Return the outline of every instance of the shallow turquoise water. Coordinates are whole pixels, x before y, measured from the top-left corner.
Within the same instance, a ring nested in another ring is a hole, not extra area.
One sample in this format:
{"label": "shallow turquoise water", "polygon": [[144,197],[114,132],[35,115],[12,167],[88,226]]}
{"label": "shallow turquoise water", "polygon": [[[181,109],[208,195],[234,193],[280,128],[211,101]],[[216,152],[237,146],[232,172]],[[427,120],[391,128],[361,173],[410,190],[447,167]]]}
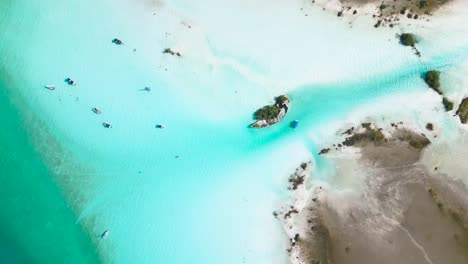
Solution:
{"label": "shallow turquoise water", "polygon": [[0,132],[0,148],[2,152],[0,163],[0,177],[2,206],[0,212],[0,258],[2,263],[98,263],[97,253],[87,232],[83,230],[81,225],[75,223],[77,217],[67,203],[61,191],[56,185],[48,168],[41,157],[32,144],[29,133],[33,127],[22,122],[26,120],[33,123],[27,112],[17,113],[18,101],[14,107],[12,103],[13,96],[7,92],[4,74],[0,82],[0,108],[2,128]]}
{"label": "shallow turquoise water", "polygon": [[[34,112],[49,131],[48,135],[36,135],[39,129],[17,122],[18,117],[12,116],[11,131],[19,130],[31,139],[34,145],[21,145],[26,139],[18,137],[18,142],[8,142],[11,149],[23,149],[33,164],[51,172],[42,174],[51,189],[38,189],[36,193],[43,195],[61,191],[64,197],[58,196],[46,206],[36,206],[35,215],[48,215],[47,210],[54,205],[73,208],[75,215],[67,210],[56,213],[65,218],[60,225],[61,233],[71,232],[70,239],[76,236],[76,250],[72,259],[88,258],[92,263],[95,249],[105,263],[276,263],[284,262],[284,244],[279,226],[271,216],[277,201],[284,197],[285,175],[306,158],[314,158],[319,173],[326,170],[326,164],[317,157],[317,146],[306,136],[327,122],[345,118],[350,111],[374,99],[390,94],[426,89],[420,77],[424,70],[449,66],[466,57],[466,50],[458,50],[432,58],[424,65],[412,57],[390,72],[372,74],[359,80],[304,85],[289,92],[294,104],[284,122],[265,130],[245,129],[255,108],[271,99],[270,92],[231,68],[224,66],[213,69],[192,59],[176,60],[162,56],[159,51],[172,43],[165,40],[158,27],[168,26],[168,20],[157,21],[154,32],[143,26],[153,17],[150,12],[135,16],[125,1],[47,1],[17,1],[8,8],[2,9],[0,54],[4,55],[3,67],[12,77],[6,81],[11,93],[21,97],[27,103],[14,105],[20,113]],[[49,254],[57,260],[68,256],[59,249],[44,252],[34,239],[20,238],[20,244],[29,247],[29,255],[44,258]],[[11,182],[13,191],[23,184],[11,171],[4,176]],[[29,216],[6,207],[3,212],[27,221]],[[55,145],[44,143],[46,136],[52,136],[66,152],[58,151]],[[106,229],[112,230],[108,240],[99,241],[96,236]],[[70,76],[79,82],[76,87],[66,86],[62,80]],[[122,37],[126,44],[119,48],[109,41],[115,37]],[[51,92],[40,87],[49,82],[57,85],[57,90]],[[289,121],[300,119],[300,127],[293,131],[289,126]],[[102,121],[113,123],[113,129],[102,129]],[[138,91],[148,84],[154,88],[151,93]],[[155,123],[164,123],[167,128],[161,131],[154,128]],[[96,106],[104,112],[99,116],[89,111]],[[31,235],[39,239],[45,230]],[[6,143],[10,135],[2,134],[2,138]],[[6,220],[4,226],[12,225],[13,220]],[[58,161],[72,159],[73,164]],[[37,150],[42,156],[36,157],[33,150]],[[37,174],[28,173],[23,177],[31,177]],[[12,95],[5,93],[4,101]],[[83,225],[84,233],[77,232]],[[8,166],[17,161],[7,161]]]}

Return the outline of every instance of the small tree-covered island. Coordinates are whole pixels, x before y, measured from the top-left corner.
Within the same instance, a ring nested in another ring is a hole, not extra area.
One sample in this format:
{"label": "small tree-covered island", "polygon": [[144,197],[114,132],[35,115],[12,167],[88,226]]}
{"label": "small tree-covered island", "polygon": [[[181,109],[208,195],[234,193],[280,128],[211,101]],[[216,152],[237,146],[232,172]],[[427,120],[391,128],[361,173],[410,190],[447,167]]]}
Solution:
{"label": "small tree-covered island", "polygon": [[427,85],[439,94],[442,95],[442,91],[440,89],[440,72],[435,70],[431,70],[425,73],[424,79]]}
{"label": "small tree-covered island", "polygon": [[261,108],[256,111],[254,115],[256,120],[251,126],[253,128],[264,128],[272,125],[282,120],[289,108],[290,102],[289,98],[286,95],[282,95],[275,98],[275,105],[268,105]]}
{"label": "small tree-covered island", "polygon": [[416,39],[414,35],[409,33],[404,33],[400,35],[400,40],[401,44],[405,46],[409,46],[414,47],[416,43]]}

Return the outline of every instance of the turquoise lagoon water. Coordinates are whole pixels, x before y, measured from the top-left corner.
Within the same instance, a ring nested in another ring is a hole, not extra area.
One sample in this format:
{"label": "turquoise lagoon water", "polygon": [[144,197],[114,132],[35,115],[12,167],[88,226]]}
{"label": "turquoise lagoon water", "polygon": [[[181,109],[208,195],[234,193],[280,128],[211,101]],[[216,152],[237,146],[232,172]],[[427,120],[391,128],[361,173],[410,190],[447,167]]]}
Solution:
{"label": "turquoise lagoon water", "polygon": [[[355,79],[348,76],[327,82],[310,81],[287,88],[288,81],[272,89],[264,80],[293,79],[297,76],[291,71],[282,78],[278,74],[282,58],[287,63],[294,61],[283,53],[265,63],[265,53],[250,57],[246,51],[256,50],[243,42],[237,53],[233,44],[228,44],[225,33],[217,35],[219,28],[204,23],[202,3],[189,18],[190,9],[183,0],[161,5],[151,0],[132,3],[128,1],[3,1],[0,21],[2,68],[2,117],[5,128],[2,134],[2,180],[8,183],[1,196],[9,202],[2,209],[1,243],[12,245],[11,255],[0,255],[11,262],[62,263],[75,261],[81,263],[284,263],[287,243],[272,213],[287,195],[285,185],[288,174],[303,161],[314,159],[316,176],[326,175],[328,163],[317,156],[319,142],[312,142],[308,135],[328,122],[345,118],[351,110],[385,95],[426,89],[420,77],[426,69],[453,66],[468,55],[465,49],[452,50],[420,62],[410,51],[376,39],[374,44],[385,45],[388,51],[368,55],[357,69],[367,69]],[[283,123],[264,130],[247,129],[253,110],[286,89],[294,104]],[[180,58],[161,55],[162,49],[173,45],[187,52]],[[181,17],[196,24],[204,34],[185,33]],[[337,73],[349,71],[352,65],[347,57],[336,64]],[[324,72],[313,75],[319,79],[334,65],[310,62],[312,69],[324,68]],[[357,45],[374,38],[356,30]],[[63,81],[68,76],[79,82],[75,87],[66,86]],[[116,47],[110,41],[115,37],[121,38],[126,45]],[[98,237],[106,228],[111,231],[108,239],[101,241]],[[289,127],[289,121],[300,119],[300,127],[294,130]],[[347,32],[343,25],[333,22],[333,30]],[[55,92],[41,87],[48,83],[57,85]],[[285,68],[302,67],[306,62],[302,60]],[[104,129],[101,124],[105,121],[113,124],[113,129]],[[101,108],[102,115],[92,114],[91,107]],[[346,52],[361,52],[352,45],[345,48]],[[318,15],[315,21],[335,21]],[[155,123],[163,123],[167,129],[155,129]],[[35,230],[23,237],[23,228]],[[154,89],[149,93],[140,90],[146,86]],[[213,17],[219,16],[220,7],[216,6]],[[378,62],[371,62],[370,56],[378,56]],[[291,33],[293,40],[302,35]],[[236,38],[243,33],[231,32]],[[250,25],[240,25],[244,31]]]}

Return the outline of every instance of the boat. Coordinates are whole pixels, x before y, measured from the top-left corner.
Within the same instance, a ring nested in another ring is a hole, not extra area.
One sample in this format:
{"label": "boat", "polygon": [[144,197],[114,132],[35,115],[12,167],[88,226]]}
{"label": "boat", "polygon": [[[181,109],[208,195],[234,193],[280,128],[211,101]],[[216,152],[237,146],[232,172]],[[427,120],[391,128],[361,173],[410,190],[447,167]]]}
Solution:
{"label": "boat", "polygon": [[296,128],[299,124],[299,121],[297,120],[293,120],[295,121],[291,122],[291,126],[292,128]]}
{"label": "boat", "polygon": [[72,86],[76,85],[76,82],[70,78],[66,78],[65,81],[67,83],[70,85],[74,85]]}
{"label": "boat", "polygon": [[116,44],[117,45],[123,45],[124,43],[120,40],[116,38],[115,37],[112,41],[112,43]]}
{"label": "boat", "polygon": [[112,125],[106,122],[103,122],[103,126],[106,128],[112,128]]}
{"label": "boat", "polygon": [[98,109],[94,107],[93,109],[92,107],[92,111],[97,114],[101,114],[101,111]]}
{"label": "boat", "polygon": [[151,91],[151,87],[145,87],[144,90],[150,92]]}
{"label": "boat", "polygon": [[161,129],[165,128],[165,126],[161,124],[157,124],[156,127],[156,128],[160,128]]}
{"label": "boat", "polygon": [[45,85],[44,87],[50,90],[55,90],[56,87],[52,85]]}
{"label": "boat", "polygon": [[110,230],[105,230],[101,235],[101,239],[106,239],[108,236],[110,232],[108,231]]}

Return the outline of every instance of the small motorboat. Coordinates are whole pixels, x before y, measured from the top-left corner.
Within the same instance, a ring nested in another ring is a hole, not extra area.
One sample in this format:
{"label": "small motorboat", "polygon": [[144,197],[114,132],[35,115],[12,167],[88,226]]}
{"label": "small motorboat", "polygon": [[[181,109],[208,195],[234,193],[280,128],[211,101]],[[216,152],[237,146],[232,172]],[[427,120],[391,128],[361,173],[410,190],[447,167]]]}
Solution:
{"label": "small motorboat", "polygon": [[101,111],[98,109],[94,107],[93,109],[92,107],[92,111],[96,114],[101,114]]}
{"label": "small motorboat", "polygon": [[66,78],[65,81],[67,84],[75,86],[73,85],[76,85],[76,82],[70,78]]}
{"label": "small motorboat", "polygon": [[105,230],[101,235],[101,239],[106,239],[109,235],[110,231],[109,233],[109,230]]}
{"label": "small motorboat", "polygon": [[123,45],[124,43],[120,40],[116,38],[115,37],[112,41],[112,43],[116,44],[117,45]]}
{"label": "small motorboat", "polygon": [[45,85],[44,87],[50,90],[55,90],[56,87],[53,85]]}
{"label": "small motorboat", "polygon": [[112,125],[106,122],[103,122],[103,126],[106,128],[112,128]]}
{"label": "small motorboat", "polygon": [[156,127],[157,128],[161,129],[165,128],[165,126],[161,124],[157,124]]}
{"label": "small motorboat", "polygon": [[299,121],[297,120],[293,120],[295,121],[291,122],[291,127],[293,128],[297,128],[298,124],[299,126]]}
{"label": "small motorboat", "polygon": [[144,90],[148,92],[152,91],[151,90],[151,87],[146,87],[142,90]]}

